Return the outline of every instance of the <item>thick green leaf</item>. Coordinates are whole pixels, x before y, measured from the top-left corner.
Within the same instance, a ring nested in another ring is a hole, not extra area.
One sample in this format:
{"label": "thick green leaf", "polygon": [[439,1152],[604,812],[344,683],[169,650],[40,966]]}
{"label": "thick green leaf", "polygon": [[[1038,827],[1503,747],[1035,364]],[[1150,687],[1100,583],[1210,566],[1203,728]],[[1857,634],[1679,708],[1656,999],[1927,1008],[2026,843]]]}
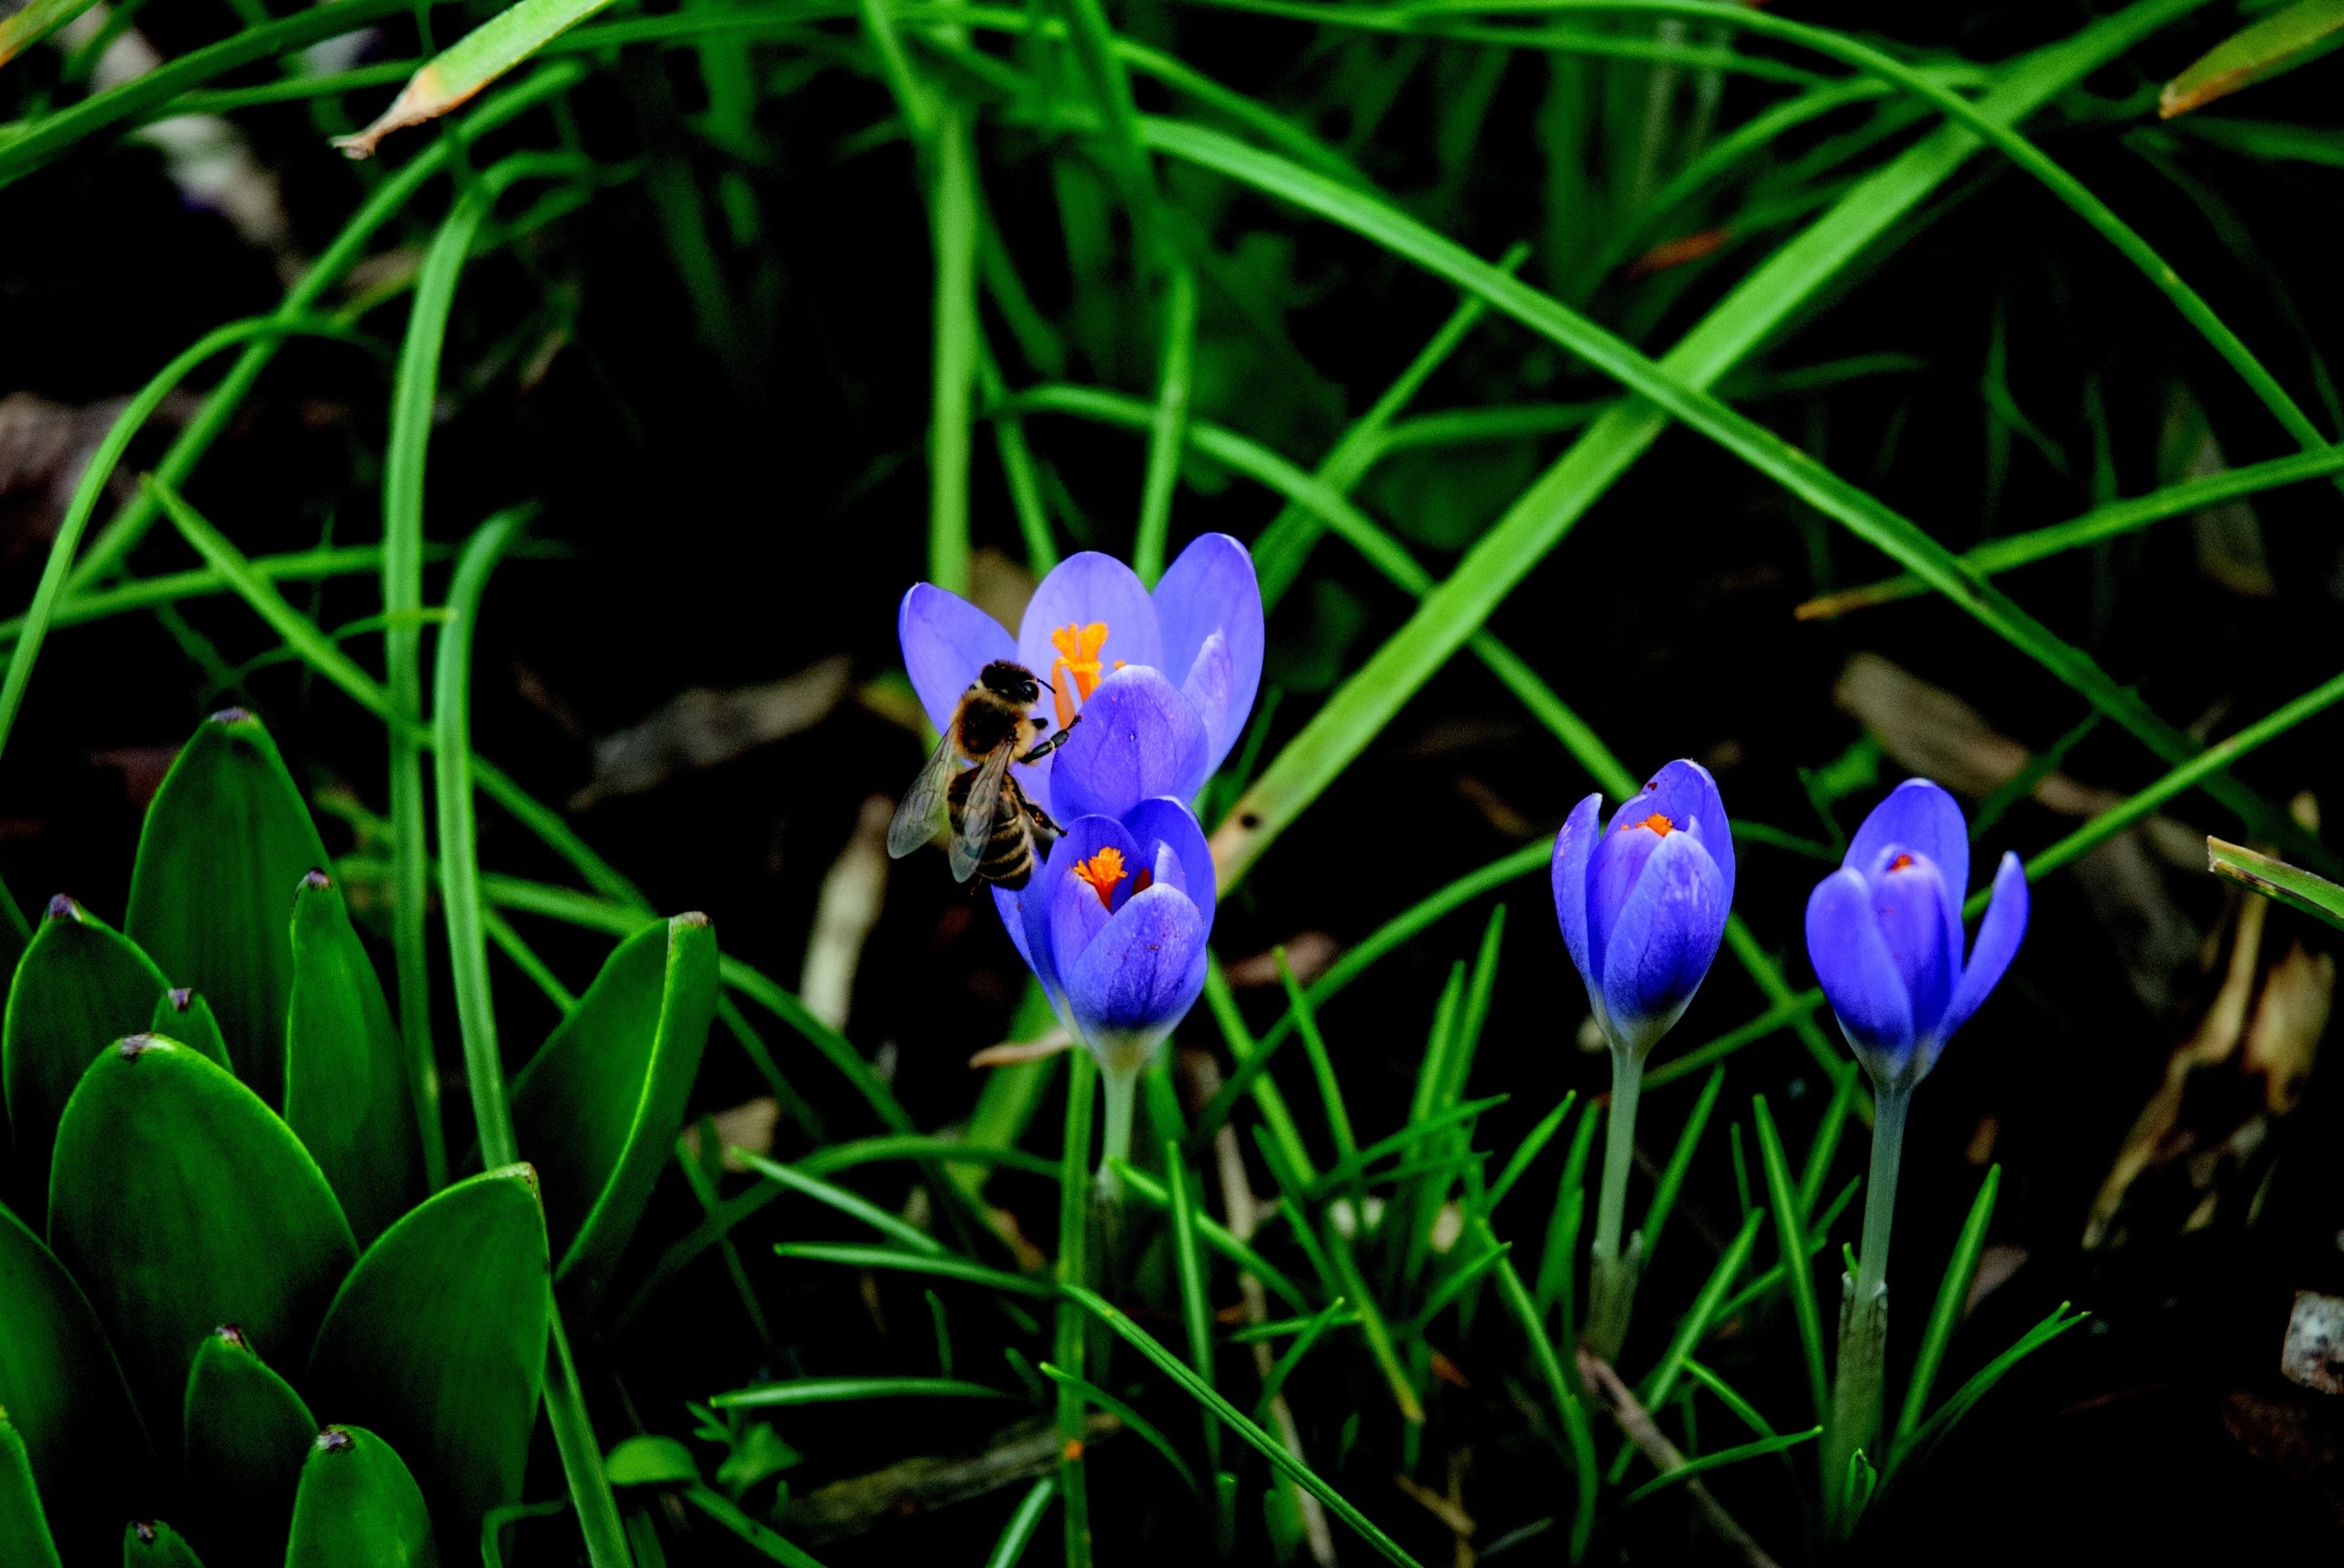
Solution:
{"label": "thick green leaf", "polygon": [[216,1018],[204,996],[191,988],[177,988],[166,991],[157,1001],[148,1031],[188,1045],[233,1072],[233,1065]]}
{"label": "thick green leaf", "polygon": [[211,1002],[237,1074],[270,1106],[281,1104],[287,1011],[294,968],[288,929],[296,888],[306,871],[330,862],[298,791],[259,719],[232,708],[211,716],[181,751],[149,806],[134,869],[125,930],[177,983],[200,989]]}
{"label": "thick green leaf", "polygon": [[220,1326],[197,1347],[183,1400],[183,1436],[187,1498],[196,1512],[191,1519],[198,1537],[223,1562],[275,1562],[282,1559],[287,1526],[309,1445],[320,1429],[308,1406],[288,1382],[255,1353],[238,1327]]}
{"label": "thick green leaf", "polygon": [[694,1484],[700,1480],[697,1465],[686,1446],[675,1439],[655,1435],[639,1435],[622,1442],[609,1453],[604,1461],[605,1475],[613,1486],[656,1484]]}
{"label": "thick green leaf", "polygon": [[2300,0],[2229,37],[2165,85],[2159,99],[2159,118],[2169,119],[2315,59],[2344,43],[2344,0]]}
{"label": "thick green leaf", "polygon": [[180,1422],[189,1369],[197,1348],[218,1325],[238,1324],[259,1353],[298,1357],[357,1253],[348,1226],[321,1173],[293,1134],[244,1085],[197,1052],[158,1036],[135,1034],[108,1048],[86,1072],[60,1119],[53,1173],[49,1238],[58,1256],[89,1292],[153,1432],[168,1432]]}
{"label": "thick green leaf", "polygon": [[293,975],[285,1055],[285,1116],[331,1183],[362,1247],[370,1242],[421,1195],[421,1148],[415,1101],[402,1043],[375,970],[349,919],[342,894],[324,871],[311,870],[301,879],[294,901],[292,923]]}
{"label": "thick green leaf", "polygon": [[12,1212],[0,1207],[0,1407],[27,1452],[42,1493],[73,1514],[103,1517],[106,1530],[129,1499],[125,1485],[149,1468],[148,1448],[114,1357],[86,1295],[46,1246]]}
{"label": "thick green leaf", "polygon": [[59,1556],[48,1524],[25,1442],[5,1411],[0,1409],[0,1561],[25,1568],[59,1568]]}
{"label": "thick green leaf", "polygon": [[123,1557],[124,1568],[203,1568],[201,1558],[168,1523],[159,1520],[136,1520],[124,1527]]}
{"label": "thick green leaf", "polygon": [[513,1084],[513,1115],[521,1152],[538,1164],[561,1285],[590,1303],[607,1283],[677,1135],[718,997],[718,957],[714,929],[705,915],[689,913],[642,931],[614,950],[574,1011],[561,1023]]}
{"label": "thick green leaf", "polygon": [[344,1281],[320,1329],[305,1384],[320,1411],[359,1417],[415,1457],[419,1476],[453,1542],[476,1539],[486,1511],[519,1501],[546,1360],[550,1292],[546,1227],[531,1167],[514,1164],[457,1183],[420,1205],[384,1232]]}
{"label": "thick green leaf", "polygon": [[140,947],[89,914],[75,901],[62,894],[52,899],[46,917],[17,967],[0,1034],[11,1135],[16,1154],[16,1189],[24,1210],[38,1216],[45,1211],[50,1151],[59,1117],[86,1067],[114,1041],[146,1028],[168,981]]}
{"label": "thick green leaf", "polygon": [[286,1568],[424,1568],[440,1561],[423,1494],[393,1444],[363,1427],[333,1424],[317,1434],[304,1461],[285,1561]]}

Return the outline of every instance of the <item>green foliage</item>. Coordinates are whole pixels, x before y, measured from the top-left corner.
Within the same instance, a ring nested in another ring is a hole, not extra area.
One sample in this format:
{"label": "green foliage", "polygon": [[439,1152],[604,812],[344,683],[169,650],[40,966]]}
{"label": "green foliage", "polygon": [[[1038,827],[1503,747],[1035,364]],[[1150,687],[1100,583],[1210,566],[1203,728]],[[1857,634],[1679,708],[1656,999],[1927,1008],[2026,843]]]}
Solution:
{"label": "green foliage", "polygon": [[573,1011],[514,1081],[512,1104],[521,1147],[541,1168],[549,1230],[559,1260],[556,1279],[587,1302],[600,1294],[640,1215],[678,1130],[716,1002],[717,958],[713,928],[703,915],[685,915],[646,928],[615,950]]}
{"label": "green foliage", "polygon": [[5,1033],[5,1076],[18,1202],[36,1217],[45,1213],[51,1152],[59,1119],[83,1071],[113,1042],[146,1030],[158,1008],[166,1006],[168,983],[151,959],[134,943],[105,925],[71,899],[59,894],[20,962],[7,998]]}
{"label": "green foliage", "polygon": [[286,1556],[287,1568],[435,1568],[440,1561],[422,1491],[393,1445],[361,1426],[331,1425],[319,1432],[303,1461]]}
{"label": "green foliage", "polygon": [[249,713],[231,708],[210,718],[182,750],[149,806],[134,871],[125,930],[174,982],[201,991],[214,1013],[237,1074],[271,1107],[283,1101],[288,1007],[295,970],[290,928],[297,888],[307,872],[328,864],[325,850],[298,791],[264,726]]}
{"label": "green foliage", "polygon": [[202,1339],[189,1371],[183,1411],[183,1455],[187,1496],[196,1511],[197,1533],[222,1561],[281,1559],[306,1452],[320,1428],[309,1407],[284,1377],[263,1361],[237,1327],[223,1325]]}
{"label": "green foliage", "polygon": [[415,1207],[386,1230],[342,1282],[316,1337],[306,1379],[320,1410],[349,1412],[404,1449],[451,1543],[475,1538],[480,1519],[492,1509],[518,1503],[546,1363],[549,1260],[534,1171],[519,1164],[457,1182]]}

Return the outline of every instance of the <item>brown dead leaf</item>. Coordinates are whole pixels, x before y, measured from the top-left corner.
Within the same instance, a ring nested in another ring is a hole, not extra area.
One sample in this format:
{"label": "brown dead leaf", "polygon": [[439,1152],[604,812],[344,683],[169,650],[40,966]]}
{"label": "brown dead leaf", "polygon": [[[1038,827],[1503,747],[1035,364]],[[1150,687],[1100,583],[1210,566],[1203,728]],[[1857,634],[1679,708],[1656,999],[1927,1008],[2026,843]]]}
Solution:
{"label": "brown dead leaf", "polygon": [[2331,954],[2310,955],[2297,939],[2284,958],[2272,967],[2247,1034],[2241,1065],[2247,1072],[2265,1078],[2265,1107],[2273,1115],[2285,1115],[2296,1107],[2307,1083],[2330,1012],[2335,988],[2336,964]]}
{"label": "brown dead leaf", "polygon": [[863,803],[852,833],[822,882],[801,972],[800,997],[809,1011],[834,1029],[844,1030],[861,953],[883,910],[890,862],[884,842],[896,803],[885,795],[873,795]]}
{"label": "brown dead leaf", "polygon": [[2031,1251],[2027,1248],[2008,1244],[1994,1244],[1982,1250],[1962,1308],[1962,1317],[1965,1321],[1989,1295],[2007,1282],[2029,1260]]}
{"label": "brown dead leaf", "polygon": [[[1329,969],[1343,951],[1343,946],[1329,933],[1313,929],[1297,933],[1284,944],[1288,965],[1298,983],[1307,986]],[[1224,974],[1231,988],[1241,989],[1282,985],[1274,949],[1248,957],[1227,966]]]}
{"label": "brown dead leaf", "polygon": [[642,722],[595,741],[593,780],[570,800],[570,810],[580,812],[604,799],[650,791],[679,771],[714,766],[758,747],[812,727],[829,715],[846,694],[852,665],[850,656],[838,654],[782,680],[729,690],[697,688],[683,693]]}
{"label": "brown dead leaf", "polygon": [[[760,1097],[711,1116],[722,1153],[723,1170],[742,1174],[750,1169],[740,1152],[770,1157],[781,1108],[777,1100],[771,1097]],[[681,1138],[690,1154],[697,1159],[701,1152],[701,1130],[699,1121],[686,1127]]]}
{"label": "brown dead leaf", "polygon": [[1522,813],[1484,781],[1472,774],[1459,774],[1455,782],[1456,792],[1500,835],[1514,838],[1525,838],[1534,836],[1534,827]]}

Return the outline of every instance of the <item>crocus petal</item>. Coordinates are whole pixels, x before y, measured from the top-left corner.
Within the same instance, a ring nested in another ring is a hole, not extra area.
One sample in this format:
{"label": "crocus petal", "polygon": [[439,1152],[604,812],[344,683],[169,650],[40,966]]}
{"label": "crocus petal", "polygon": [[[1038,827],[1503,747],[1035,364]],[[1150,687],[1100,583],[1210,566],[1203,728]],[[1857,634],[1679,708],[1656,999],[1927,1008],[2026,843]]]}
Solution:
{"label": "crocus petal", "polygon": [[1938,784],[1925,778],[1912,778],[1899,784],[1870,813],[1851,840],[1841,864],[1870,876],[1883,851],[1895,845],[1907,852],[1926,856],[1937,867],[1957,928],[1959,924],[1959,907],[1967,894],[1970,854],[1967,825],[1958,802]]}
{"label": "crocus petal", "polygon": [[1052,780],[1054,814],[1121,816],[1152,796],[1191,798],[1208,777],[1209,741],[1196,710],[1158,670],[1136,666],[1110,675],[1095,690],[1072,734],[1055,755]]}
{"label": "crocus petal", "polygon": [[1658,837],[1613,924],[1602,962],[1602,989],[1609,1027],[1616,1045],[1638,1053],[1647,1051],[1676,1023],[1710,967],[1720,941],[1728,911],[1720,868],[1703,845],[1685,833]]}
{"label": "crocus petal", "polygon": [[1600,971],[1594,961],[1588,934],[1588,871],[1600,831],[1601,795],[1590,794],[1572,809],[1557,835],[1550,865],[1550,880],[1558,922],[1571,959],[1591,989],[1600,982]]}
{"label": "crocus petal", "polygon": [[2001,979],[2022,943],[2029,919],[2030,890],[2022,864],[2014,854],[2006,851],[1996,869],[1991,900],[1981,923],[1969,961],[1947,1009],[1932,1033],[1939,1045],[1972,1016]]}
{"label": "crocus petal", "polygon": [[1215,913],[1217,893],[1216,878],[1209,843],[1199,824],[1185,804],[1169,796],[1143,801],[1123,817],[1123,825],[1138,845],[1143,856],[1153,860],[1155,882],[1178,888],[1197,905],[1209,935]]}
{"label": "crocus petal", "polygon": [[[1097,654],[1101,679],[1121,664],[1161,668],[1165,661],[1156,607],[1138,578],[1122,562],[1099,552],[1080,552],[1065,559],[1044,579],[1025,610],[1016,643],[1018,660],[1055,687],[1069,676],[1052,672],[1059,654],[1051,635],[1069,628],[1104,624],[1109,631]],[[1080,707],[1078,691],[1062,693],[1069,702]]]}
{"label": "crocus petal", "polygon": [[1123,854],[1126,867],[1138,865],[1136,846],[1119,822],[1108,817],[1083,816],[1071,822],[1016,898],[1026,931],[1023,948],[1036,975],[1054,1000],[1065,993],[1064,972],[1109,915],[1094,887],[1076,875],[1076,868],[1095,857],[1101,849],[1113,847]]}
{"label": "crocus petal", "polygon": [[959,703],[985,664],[994,660],[1015,660],[1018,655],[1017,643],[993,616],[950,592],[924,582],[916,585],[906,594],[899,610],[899,640],[906,673],[932,725],[940,732],[948,727]]}
{"label": "crocus petal", "polygon": [[1883,870],[1870,883],[1874,921],[1904,981],[1915,1030],[1925,1034],[1945,1011],[1959,972],[1960,926],[1948,921],[1942,880],[1933,860],[1901,851],[1891,858],[1907,862],[1899,869]]}
{"label": "crocus petal", "polygon": [[1717,864],[1729,906],[1735,888],[1735,860],[1730,823],[1715,780],[1707,768],[1687,759],[1670,761],[1646,784],[1643,798],[1651,803],[1645,811],[1659,810],[1698,839]]}
{"label": "crocus petal", "polygon": [[1908,1061],[1915,1039],[1912,1009],[1904,981],[1873,915],[1872,891],[1859,873],[1844,869],[1825,878],[1811,893],[1805,918],[1810,961],[1850,1044],[1877,1080],[1893,1077]]}
{"label": "crocus petal", "polygon": [[1217,631],[1209,636],[1180,685],[1182,694],[1198,712],[1209,740],[1209,772],[1219,767],[1243,722],[1243,714],[1232,715],[1232,663],[1226,637]]}
{"label": "crocus petal", "polygon": [[1207,957],[1206,926],[1196,905],[1177,888],[1152,887],[1130,899],[1069,968],[1068,994],[1084,1042],[1111,1067],[1137,1067],[1184,1016],[1203,989]]}
{"label": "crocus petal", "polygon": [[1254,567],[1247,548],[1227,535],[1207,534],[1191,544],[1166,572],[1153,594],[1163,639],[1163,669],[1187,690],[1210,640],[1216,632],[1222,638],[1229,662],[1225,720],[1215,726],[1208,715],[1213,747],[1210,767],[1217,770],[1243,730],[1257,696],[1264,653],[1264,611]]}
{"label": "crocus petal", "polygon": [[1613,931],[1627,900],[1640,880],[1650,859],[1665,840],[1655,830],[1624,822],[1615,813],[1614,823],[1592,851],[1588,880],[1588,939],[1590,953],[1596,957],[1597,979],[1609,996],[1608,968]]}
{"label": "crocus petal", "polygon": [[[1036,966],[1029,946],[1021,901],[1025,890],[1012,890],[993,884],[990,891],[1004,928],[1021,957],[1030,969]],[[1044,864],[1038,862],[1028,884],[1029,890],[1040,878]]]}

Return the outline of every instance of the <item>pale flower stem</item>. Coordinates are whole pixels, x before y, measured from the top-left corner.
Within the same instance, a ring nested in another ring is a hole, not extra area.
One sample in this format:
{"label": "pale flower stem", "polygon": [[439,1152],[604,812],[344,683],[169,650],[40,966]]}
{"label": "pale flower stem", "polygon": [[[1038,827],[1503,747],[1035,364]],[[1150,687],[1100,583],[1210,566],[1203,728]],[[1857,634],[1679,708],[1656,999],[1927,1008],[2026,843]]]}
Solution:
{"label": "pale flower stem", "polygon": [[1103,1067],[1101,1074],[1104,1113],[1101,1161],[1097,1173],[1097,1184],[1101,1196],[1112,1201],[1121,1197],[1121,1182],[1113,1173],[1111,1162],[1129,1159],[1138,1070]]}
{"label": "pale flower stem", "polygon": [[1608,1261],[1619,1258],[1623,1231],[1628,1180],[1633,1164],[1634,1127],[1644,1069],[1643,1056],[1614,1048],[1612,1053],[1613,1073],[1612,1092],[1608,1114],[1606,1152],[1600,1199],[1594,1249],[1597,1259]]}

